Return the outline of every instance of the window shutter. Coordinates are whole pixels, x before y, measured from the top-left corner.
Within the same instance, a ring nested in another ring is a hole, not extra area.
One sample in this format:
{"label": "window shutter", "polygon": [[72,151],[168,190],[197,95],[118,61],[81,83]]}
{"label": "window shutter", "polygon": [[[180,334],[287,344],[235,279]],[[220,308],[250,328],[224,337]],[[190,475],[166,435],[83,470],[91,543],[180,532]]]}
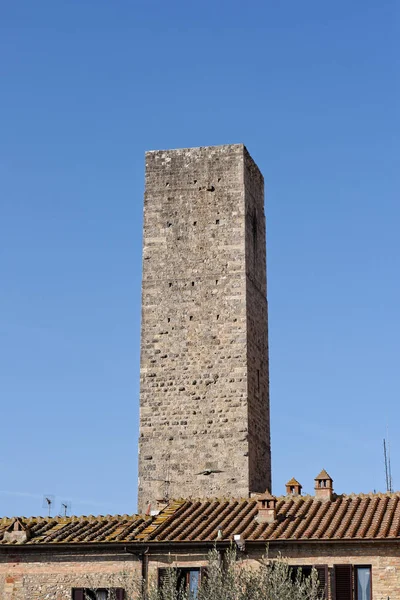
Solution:
{"label": "window shutter", "polygon": [[205,582],[208,576],[208,568],[206,567],[201,567],[200,570],[200,585],[204,582]]}
{"label": "window shutter", "polygon": [[335,565],[335,585],[336,595],[335,600],[352,600],[352,569],[351,565]]}
{"label": "window shutter", "polygon": [[326,566],[316,566],[315,569],[317,570],[319,582],[319,586],[318,591],[324,593],[324,598],[328,599],[328,567]]}
{"label": "window shutter", "polygon": [[167,574],[168,569],[166,568],[159,568],[158,571],[158,588],[162,588],[161,587],[163,584],[163,582]]}
{"label": "window shutter", "polygon": [[84,600],[84,589],[82,588],[76,588],[72,590],[72,600]]}
{"label": "window shutter", "polygon": [[115,591],[115,596],[116,600],[124,600],[125,596],[125,590],[122,588],[116,588]]}

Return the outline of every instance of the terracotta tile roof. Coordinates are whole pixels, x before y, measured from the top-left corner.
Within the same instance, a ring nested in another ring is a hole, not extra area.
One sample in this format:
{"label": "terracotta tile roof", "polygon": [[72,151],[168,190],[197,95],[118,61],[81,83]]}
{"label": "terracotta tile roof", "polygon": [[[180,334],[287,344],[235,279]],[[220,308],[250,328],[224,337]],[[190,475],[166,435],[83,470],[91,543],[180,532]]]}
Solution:
{"label": "terracotta tile roof", "polygon": [[214,542],[220,530],[219,541],[231,541],[235,534],[240,534],[242,540],[263,542],[274,541],[315,541],[400,540],[400,492],[389,494],[337,495],[330,501],[321,502],[312,496],[286,496],[277,498],[276,512],[277,517],[273,523],[257,522],[257,498],[243,499],[198,499],[173,501],[155,517],[134,515],[63,517],[18,517],[19,526],[30,533],[25,541],[10,541],[7,532],[12,531],[15,519],[6,518],[0,519],[0,547],[15,544],[27,546],[47,544],[146,543]]}
{"label": "terracotta tile roof", "polygon": [[[23,544],[30,545],[40,544],[75,543],[131,542],[136,540],[137,535],[151,523],[151,517],[137,515],[95,516],[91,515],[76,517],[19,517],[18,521],[29,534],[29,539]],[[2,518],[0,522],[0,545],[18,544],[18,541],[10,541],[5,534],[11,529],[16,519],[12,518]]]}
{"label": "terracotta tile roof", "polygon": [[311,496],[288,496],[277,498],[276,519],[273,523],[262,523],[257,521],[257,499],[227,500],[181,500],[170,507],[171,514],[167,518],[163,511],[159,517],[163,521],[155,522],[137,535],[138,541],[181,542],[203,542],[216,540],[219,530],[223,533],[217,539],[224,541],[233,540],[234,534],[240,534],[242,540],[257,541],[289,541],[385,540],[400,540],[400,492],[391,494],[370,494],[333,496],[333,500],[322,502]]}

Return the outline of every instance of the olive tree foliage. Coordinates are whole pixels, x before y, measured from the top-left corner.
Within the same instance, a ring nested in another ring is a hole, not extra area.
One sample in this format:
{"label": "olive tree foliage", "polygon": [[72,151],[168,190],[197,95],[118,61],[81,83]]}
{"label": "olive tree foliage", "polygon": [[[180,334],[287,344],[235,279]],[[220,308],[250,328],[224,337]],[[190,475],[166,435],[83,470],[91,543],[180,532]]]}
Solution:
{"label": "olive tree foliage", "polygon": [[[195,600],[324,600],[324,593],[319,590],[318,575],[314,568],[309,577],[304,577],[299,569],[293,582],[290,565],[280,556],[276,559],[271,559],[266,556],[255,566],[250,567],[247,561],[238,558],[235,549],[231,548],[222,554],[215,548],[209,552],[206,574],[203,578]],[[184,585],[179,586],[178,568],[171,566],[164,570],[164,575],[160,586],[153,579],[146,590],[142,581],[130,572],[120,572],[106,576],[91,574],[86,575],[81,585],[88,590],[84,595],[86,600],[91,600],[95,597],[102,598],[102,590],[108,589],[107,600],[118,600],[116,589],[122,587],[125,591],[124,600],[194,600]]]}
{"label": "olive tree foliage", "polygon": [[[197,600],[323,600],[324,596],[323,592],[319,591],[318,576],[314,569],[309,577],[302,577],[301,570],[297,572],[294,582],[291,576],[291,569],[287,562],[280,556],[276,559],[269,559],[265,556],[256,567],[251,568],[242,561],[238,560],[235,549],[231,549],[226,552],[223,560],[218,550],[214,549],[209,553],[207,571],[207,575],[203,580],[197,594]],[[192,600],[189,591],[183,587],[178,588],[178,577],[177,570],[172,567],[166,570],[166,575],[159,590],[155,585],[151,587],[148,593],[148,600]]]}

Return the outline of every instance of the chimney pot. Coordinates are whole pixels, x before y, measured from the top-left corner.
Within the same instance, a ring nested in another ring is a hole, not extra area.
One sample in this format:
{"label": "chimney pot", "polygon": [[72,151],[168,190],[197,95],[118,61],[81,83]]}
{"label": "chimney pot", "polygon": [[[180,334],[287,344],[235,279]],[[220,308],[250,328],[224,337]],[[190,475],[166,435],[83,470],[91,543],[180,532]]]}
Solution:
{"label": "chimney pot", "polygon": [[291,479],[291,480],[286,483],[286,494],[292,496],[299,496],[301,495],[302,485],[294,478]]}
{"label": "chimney pot", "polygon": [[263,494],[259,494],[257,497],[257,516],[256,518],[259,523],[273,523],[276,519],[276,507],[277,501],[276,497],[270,494],[268,490]]}
{"label": "chimney pot", "polygon": [[327,501],[331,501],[333,497],[333,481],[327,472],[323,469],[319,475],[315,479],[315,498],[323,502]]}

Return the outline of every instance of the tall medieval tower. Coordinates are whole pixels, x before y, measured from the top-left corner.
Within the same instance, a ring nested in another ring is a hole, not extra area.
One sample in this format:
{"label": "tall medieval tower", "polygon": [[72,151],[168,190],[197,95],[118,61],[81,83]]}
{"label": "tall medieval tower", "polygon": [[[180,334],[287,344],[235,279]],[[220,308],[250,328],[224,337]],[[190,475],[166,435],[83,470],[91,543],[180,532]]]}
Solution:
{"label": "tall medieval tower", "polygon": [[266,288],[266,257],[263,177],[244,146],[242,144],[146,152],[146,183],[144,209],[139,463],[139,512],[163,498],[219,496],[242,497],[271,488],[269,400],[268,334]]}

